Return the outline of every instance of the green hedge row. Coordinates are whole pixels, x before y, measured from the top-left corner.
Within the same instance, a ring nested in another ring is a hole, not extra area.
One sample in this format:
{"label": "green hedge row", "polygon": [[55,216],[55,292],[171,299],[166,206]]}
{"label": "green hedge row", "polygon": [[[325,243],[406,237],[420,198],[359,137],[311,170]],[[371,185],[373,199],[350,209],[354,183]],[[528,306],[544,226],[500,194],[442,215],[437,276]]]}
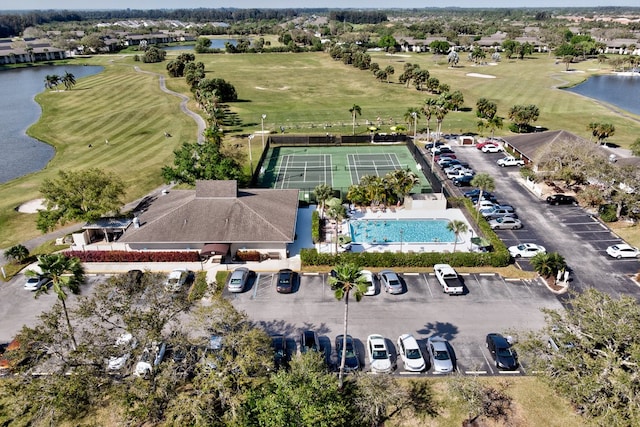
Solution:
{"label": "green hedge row", "polygon": [[[359,266],[379,268],[390,267],[429,267],[439,263],[447,263],[454,267],[477,267],[481,266],[502,267],[510,264],[511,258],[506,247],[484,218],[480,218],[478,226],[483,236],[490,241],[493,248],[493,252],[479,253],[460,252],[452,253],[435,252],[413,253],[369,252],[346,252],[338,254],[318,253],[316,249],[302,249],[300,253],[302,264],[306,266],[317,265],[334,265],[346,262],[352,262]],[[450,199],[454,207],[467,210],[475,220],[475,209],[472,202],[467,198]]]}
{"label": "green hedge row", "polygon": [[314,244],[319,242],[321,237],[320,234],[321,230],[320,223],[320,219],[319,212],[315,209],[312,213],[312,219],[311,230],[312,240]]}

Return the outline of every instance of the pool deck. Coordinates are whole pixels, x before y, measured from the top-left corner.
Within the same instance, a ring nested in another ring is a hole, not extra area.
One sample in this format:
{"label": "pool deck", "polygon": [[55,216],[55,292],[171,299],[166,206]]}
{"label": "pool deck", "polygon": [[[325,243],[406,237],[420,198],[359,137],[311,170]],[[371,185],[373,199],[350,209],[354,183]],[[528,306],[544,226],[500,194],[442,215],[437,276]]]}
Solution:
{"label": "pool deck", "polygon": [[[340,233],[349,236],[348,222],[352,220],[384,220],[407,219],[420,219],[427,220],[431,219],[460,220],[468,224],[467,220],[459,209],[434,210],[426,209],[415,209],[393,208],[393,211],[389,208],[384,211],[378,210],[374,211],[369,208],[365,210],[350,210],[348,219],[341,223],[339,229]],[[380,243],[376,244],[360,243],[352,244],[350,249],[354,252],[399,252],[410,253],[433,252],[454,252],[454,243],[436,242],[404,243]],[[473,249],[470,238],[474,235],[470,226],[469,231],[459,235],[455,248],[455,252],[467,252]],[[335,229],[335,224],[328,226],[327,242],[319,244],[319,252],[335,252],[335,244],[329,243],[334,235],[330,232]]]}

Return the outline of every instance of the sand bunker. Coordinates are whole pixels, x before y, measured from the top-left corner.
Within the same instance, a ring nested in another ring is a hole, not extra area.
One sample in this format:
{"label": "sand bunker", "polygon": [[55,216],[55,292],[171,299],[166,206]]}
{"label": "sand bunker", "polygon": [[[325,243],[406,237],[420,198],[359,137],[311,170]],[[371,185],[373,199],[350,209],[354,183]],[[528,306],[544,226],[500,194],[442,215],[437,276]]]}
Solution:
{"label": "sand bunker", "polygon": [[44,204],[44,199],[40,198],[36,199],[24,203],[17,208],[18,212],[23,213],[36,213],[40,210],[44,210],[45,208]]}
{"label": "sand bunker", "polygon": [[496,76],[483,74],[477,73],[467,73],[466,76],[480,78],[490,78],[488,79],[496,78]]}

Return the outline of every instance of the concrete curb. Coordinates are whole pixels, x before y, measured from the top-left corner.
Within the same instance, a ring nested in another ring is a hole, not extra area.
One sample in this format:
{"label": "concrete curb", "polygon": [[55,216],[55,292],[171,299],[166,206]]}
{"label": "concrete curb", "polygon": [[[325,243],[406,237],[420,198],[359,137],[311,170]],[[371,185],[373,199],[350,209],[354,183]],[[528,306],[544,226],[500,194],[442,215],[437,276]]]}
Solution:
{"label": "concrete curb", "polygon": [[569,287],[568,283],[559,290],[555,290],[548,285],[547,281],[542,278],[543,277],[538,277],[538,280],[543,282],[543,283],[548,290],[557,295],[560,295],[565,293],[568,291]]}

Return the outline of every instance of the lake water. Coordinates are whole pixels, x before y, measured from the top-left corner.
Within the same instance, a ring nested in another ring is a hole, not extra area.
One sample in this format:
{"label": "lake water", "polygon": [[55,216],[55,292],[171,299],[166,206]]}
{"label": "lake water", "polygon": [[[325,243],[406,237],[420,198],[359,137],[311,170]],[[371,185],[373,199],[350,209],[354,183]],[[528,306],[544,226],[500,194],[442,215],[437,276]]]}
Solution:
{"label": "lake water", "polygon": [[3,105],[0,115],[0,149],[2,153],[2,160],[0,170],[0,184],[25,175],[40,170],[50,161],[54,154],[54,148],[26,135],[25,130],[38,120],[41,113],[41,109],[34,99],[35,95],[43,91],[46,75],[55,74],[61,76],[68,72],[74,75],[76,80],[102,71],[103,67],[95,66],[67,65],[63,66],[47,66],[0,71],[0,94],[3,100]]}
{"label": "lake water", "polygon": [[632,76],[614,75],[600,75],[591,77],[585,82],[572,88],[566,90],[609,103],[632,113],[640,115],[640,73]]}
{"label": "lake water", "polygon": [[[225,43],[230,43],[235,46],[239,42],[235,39],[211,39],[211,44],[210,48],[225,49]],[[167,51],[184,50],[193,50],[195,45],[183,45],[181,46],[170,46],[162,47],[162,49]]]}

